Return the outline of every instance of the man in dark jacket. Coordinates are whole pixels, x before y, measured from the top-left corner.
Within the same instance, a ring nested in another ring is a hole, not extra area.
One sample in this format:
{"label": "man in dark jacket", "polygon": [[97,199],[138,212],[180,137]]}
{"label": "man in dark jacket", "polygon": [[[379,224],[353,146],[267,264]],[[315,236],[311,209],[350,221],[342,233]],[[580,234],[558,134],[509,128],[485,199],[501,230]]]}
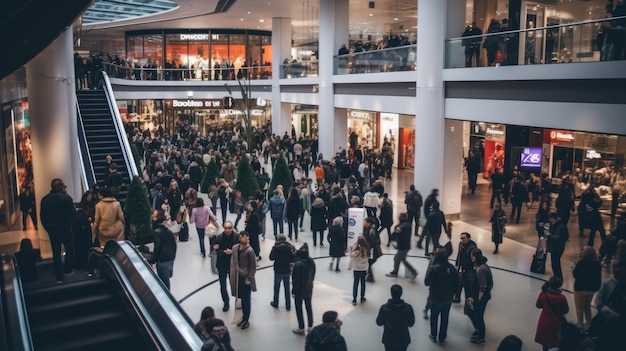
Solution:
{"label": "man in dark jacket", "polygon": [[164,225],[165,215],[160,214],[155,218],[153,218],[154,251],[148,262],[152,264],[156,263],[156,269],[159,277],[168,290],[170,289],[170,279],[173,274],[173,266],[176,255],[176,240],[173,233]]}
{"label": "man in dark jacket", "polygon": [[[432,189],[430,194],[424,202],[423,206],[423,210],[425,218],[427,219],[435,204],[439,207],[439,202],[437,198],[439,194],[439,189]],[[423,248],[422,244],[425,237],[429,235],[427,228],[424,226],[422,233],[419,239],[417,244],[417,248]],[[416,230],[415,235],[418,236],[418,232]]]}
{"label": "man in dark jacket", "polygon": [[472,297],[472,283],[474,279],[475,273],[472,260],[471,259],[471,252],[477,248],[477,246],[475,242],[471,240],[471,235],[467,231],[460,234],[460,240],[455,266],[459,274],[461,281],[460,287],[454,297],[452,302],[460,302],[460,295],[463,288],[465,289],[465,298]]}
{"label": "man in dark jacket", "polygon": [[486,306],[491,297],[491,292],[493,288],[493,277],[489,266],[486,264],[487,258],[483,256],[481,249],[476,249],[472,251],[471,256],[476,272],[476,277],[472,291],[472,297],[468,298],[467,302],[469,309],[469,316],[476,331],[472,335],[470,341],[475,344],[483,344],[485,341],[486,326],[485,328],[484,315]]}
{"label": "man in dark jacket", "polygon": [[442,228],[447,232],[447,226],[445,216],[443,212],[439,208],[439,202],[434,202],[432,208],[428,215],[426,223],[424,227],[424,231],[426,231],[426,235],[425,254],[427,257],[429,254],[429,248],[430,238],[433,242],[433,250],[437,249],[440,246],[439,241],[440,235],[441,237]]}
{"label": "man in dark jacket", "polygon": [[283,221],[285,220],[286,212],[286,203],[284,197],[280,196],[280,192],[274,189],[272,198],[269,201],[269,209],[271,220],[272,218],[274,236],[276,237],[278,233],[283,233],[284,231]]}
{"label": "man in dark jacket", "polygon": [[307,313],[308,330],[313,327],[313,314],[311,301],[313,290],[313,282],[315,277],[316,269],[315,262],[310,258],[307,244],[306,243],[296,251],[296,261],[294,264],[292,275],[292,293],[294,300],[298,322],[298,328],[292,330],[296,334],[304,335],[304,321],[302,307],[302,303],[304,302]]}
{"label": "man in dark jacket", "polygon": [[269,256],[270,260],[274,261],[273,267],[274,269],[274,290],[273,301],[270,303],[273,308],[278,308],[280,284],[282,281],[285,293],[286,308],[288,312],[291,307],[291,298],[289,292],[289,288],[291,268],[290,266],[294,261],[294,248],[290,243],[286,242],[286,236],[283,234],[278,234],[276,238],[276,242],[271,251]]}
{"label": "man in dark jacket", "polygon": [[419,228],[420,214],[423,203],[421,193],[415,189],[415,185],[411,184],[408,192],[405,193],[405,203],[407,208],[407,212],[409,225],[412,225],[413,220],[415,220],[415,232],[417,235]]}
{"label": "man in dark jacket", "polygon": [[307,334],[305,344],[305,351],[347,351],[347,346],[345,340],[340,333],[342,322],[338,317],[337,311],[326,311],[322,317],[322,323],[314,328]]}
{"label": "man in dark jacket", "polygon": [[400,263],[404,263],[406,269],[411,272],[411,279],[413,280],[417,277],[418,273],[416,269],[411,264],[407,262],[406,258],[409,250],[410,250],[411,230],[411,224],[406,213],[401,213],[399,217],[400,224],[396,227],[395,232],[397,239],[397,251],[394,257],[394,268],[392,272],[385,274],[389,277],[397,277],[399,269]]}
{"label": "man in dark jacket", "polygon": [[[74,266],[74,244],[73,234],[71,228],[71,221],[75,214],[75,210],[73,200],[66,192],[67,185],[60,179],[56,178],[51,181],[51,192],[42,198],[40,205],[40,217],[43,227],[48,233],[52,247],[53,261],[57,283],[63,282],[63,274],[72,274]],[[65,262],[62,261],[61,243],[65,248]]]}
{"label": "man in dark jacket", "polygon": [[405,302],[401,298],[403,290],[400,285],[394,284],[391,288],[391,297],[386,304],[381,305],[376,321],[376,325],[385,327],[382,340],[386,351],[402,351],[406,350],[411,342],[409,331],[409,327],[413,326],[415,322],[415,317],[413,309],[411,305]]}
{"label": "man in dark jacket", "polygon": [[369,217],[364,220],[364,235],[370,247],[372,254],[370,255],[368,272],[366,276],[366,282],[374,282],[374,279],[372,271],[372,266],[382,254],[382,252],[380,249],[380,237],[375,224],[375,219]]}
{"label": "man in dark jacket", "polygon": [[[448,256],[447,252],[443,247],[435,252],[435,260],[433,264],[426,273],[425,281],[425,285],[429,287],[430,309],[431,313],[430,320],[431,330],[429,336],[431,340],[436,341],[440,344],[444,343],[447,336],[448,320],[453,297],[459,288],[459,280],[457,272],[455,268],[448,260]],[[441,315],[441,320],[438,331],[438,322]]]}
{"label": "man in dark jacket", "polygon": [[228,284],[227,279],[230,273],[230,264],[232,251],[232,247],[239,242],[239,235],[233,231],[233,223],[227,220],[223,225],[224,231],[216,237],[214,246],[213,247],[216,253],[217,257],[216,267],[218,271],[219,283],[220,281],[221,296],[224,304],[223,309],[224,313],[229,310],[229,296],[227,288]]}
{"label": "man in dark jacket", "polygon": [[34,195],[31,191],[29,186],[25,186],[19,196],[20,211],[22,212],[22,221],[23,231],[25,231],[27,227],[26,225],[27,221],[27,217],[30,216],[34,226],[35,230],[38,230],[38,226],[36,214],[36,203]]}
{"label": "man in dark jacket", "polygon": [[551,255],[551,264],[553,272],[553,275],[563,278],[560,259],[565,249],[566,241],[568,241],[569,237],[567,226],[561,218],[556,213],[552,213],[548,216],[551,223],[549,233],[545,233],[544,236],[547,236],[547,250]]}
{"label": "man in dark jacket", "polygon": [[123,177],[121,173],[119,173],[117,165],[113,162],[109,167],[109,174],[105,177],[107,187],[110,189],[112,194],[117,198],[117,197],[121,190],[121,188],[124,182]]}
{"label": "man in dark jacket", "polygon": [[512,206],[511,213],[511,221],[515,220],[515,223],[519,223],[520,216],[521,212],[522,203],[526,201],[528,194],[526,187],[520,178],[522,176],[518,176],[513,178],[512,182],[513,182],[511,189],[511,202]]}

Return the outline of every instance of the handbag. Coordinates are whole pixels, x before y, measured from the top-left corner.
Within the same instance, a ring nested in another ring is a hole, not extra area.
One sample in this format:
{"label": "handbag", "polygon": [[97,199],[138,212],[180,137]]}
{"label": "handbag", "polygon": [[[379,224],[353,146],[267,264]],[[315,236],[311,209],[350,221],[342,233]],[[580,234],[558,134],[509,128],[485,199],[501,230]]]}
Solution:
{"label": "handbag", "polygon": [[559,313],[552,303],[548,297],[546,293],[543,294],[546,295],[546,300],[548,303],[548,304],[554,313],[558,315],[562,323],[567,323],[567,319],[565,318],[563,314]]}
{"label": "handbag", "polygon": [[545,270],[546,254],[544,250],[543,251],[542,239],[540,239],[537,246],[535,254],[533,255],[533,259],[531,263],[530,272],[540,274],[545,274]]}

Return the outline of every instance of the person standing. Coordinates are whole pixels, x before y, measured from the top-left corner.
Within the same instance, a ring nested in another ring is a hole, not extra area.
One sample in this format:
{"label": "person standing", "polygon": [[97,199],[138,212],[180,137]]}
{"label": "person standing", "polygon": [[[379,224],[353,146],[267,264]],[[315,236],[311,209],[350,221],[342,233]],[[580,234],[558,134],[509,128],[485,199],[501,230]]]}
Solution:
{"label": "person standing", "polygon": [[291,244],[286,241],[286,236],[283,234],[278,234],[276,238],[276,242],[270,253],[269,259],[274,261],[273,267],[274,269],[274,282],[273,299],[270,305],[275,308],[278,308],[280,284],[283,283],[286,310],[290,312],[291,306],[291,299],[289,291],[289,287],[291,272],[291,265],[294,261],[294,253],[295,249]]}
{"label": "person standing", "polygon": [[569,307],[566,298],[563,296],[561,288],[562,284],[562,279],[556,276],[552,276],[548,281],[543,284],[542,291],[539,295],[536,302],[536,307],[542,309],[541,314],[539,318],[535,335],[535,342],[541,344],[544,351],[559,347],[559,334],[562,324],[567,322],[564,316],[569,310]]}
{"label": "person standing", "polygon": [[569,239],[569,235],[567,226],[559,216],[555,213],[551,213],[549,216],[550,224],[551,222],[549,232],[543,235],[547,237],[547,252],[549,252],[551,256],[551,266],[554,275],[559,277],[562,279],[563,275],[562,274],[560,259],[564,252],[566,243]]}
{"label": "person standing", "polygon": [[528,192],[524,183],[521,181],[520,176],[513,177],[513,182],[511,190],[511,202],[512,206],[510,218],[512,223],[514,219],[517,225],[520,219],[522,204],[527,201],[528,196]]}
{"label": "person standing", "polygon": [[322,324],[314,327],[307,335],[305,341],[305,351],[316,351],[320,350],[329,351],[347,351],[347,347],[344,337],[340,334],[340,330],[343,323],[338,317],[337,311],[325,311],[322,317]]}
{"label": "person standing", "polygon": [[111,163],[109,167],[109,175],[108,173],[105,179],[106,181],[106,187],[110,189],[112,195],[116,197],[118,196],[124,183],[122,174],[118,171],[118,167],[115,163]]}
{"label": "person standing", "polygon": [[330,245],[329,252],[330,257],[331,255],[331,262],[329,267],[332,271],[333,264],[336,258],[335,271],[338,272],[340,271],[339,264],[341,257],[345,256],[347,241],[345,232],[343,226],[343,217],[337,217],[333,219],[332,225],[329,227],[329,231],[327,239]]}
{"label": "person standing", "polygon": [[[435,253],[435,259],[433,264],[426,273],[425,281],[425,285],[429,287],[430,309],[431,313],[430,320],[430,324],[431,330],[429,336],[430,339],[443,345],[447,336],[448,320],[453,297],[459,288],[459,278],[455,268],[448,260],[448,252],[443,248],[439,248]],[[438,327],[439,318],[441,317],[440,324]]]}
{"label": "person standing", "polygon": [[393,271],[385,275],[389,277],[397,277],[400,265],[400,262],[404,264],[405,268],[411,272],[411,280],[414,280],[418,274],[417,270],[407,261],[407,254],[410,249],[411,231],[411,223],[406,213],[400,213],[399,220],[400,224],[396,227],[394,233],[397,238],[397,251],[394,257],[394,264]]}
{"label": "person standing", "polygon": [[23,231],[25,231],[27,227],[26,225],[27,221],[27,217],[30,216],[35,229],[38,230],[38,226],[36,214],[35,204],[36,204],[34,195],[31,191],[30,186],[25,186],[19,196],[20,211],[22,212],[22,223]]}
{"label": "person standing", "polygon": [[249,234],[250,240],[250,245],[253,249],[258,260],[263,259],[260,255],[260,246],[259,237],[261,225],[260,224],[260,215],[257,201],[250,201],[247,206],[247,210],[249,211],[249,215],[246,221],[245,226],[245,231]]}
{"label": "person standing", "polygon": [[246,329],[250,326],[249,319],[251,311],[251,292],[256,290],[255,274],[256,272],[256,257],[254,251],[249,244],[249,235],[246,231],[239,232],[239,244],[235,244],[232,249],[230,265],[230,276],[231,294],[236,297],[241,299],[243,319],[236,325],[242,329]]}
{"label": "person standing", "polygon": [[226,221],[228,206],[228,198],[227,189],[229,188],[229,184],[223,178],[219,180],[220,184],[216,191],[219,199],[221,212],[222,222],[223,225],[225,225]]}
{"label": "person standing", "polygon": [[[431,192],[424,202],[423,210],[425,218],[427,219],[435,204],[439,205],[439,202],[437,198],[439,194],[439,189],[432,189]],[[421,237],[416,230],[415,236],[419,236],[419,240],[418,240],[417,244],[417,248],[421,249],[423,248],[422,244],[425,237],[429,235],[428,231],[426,226],[423,227]]]}
{"label": "person standing", "polygon": [[472,296],[472,288],[475,277],[474,265],[471,259],[471,252],[478,248],[475,242],[471,240],[471,234],[467,232],[463,232],[460,236],[460,240],[455,266],[458,272],[460,279],[460,285],[459,289],[453,298],[453,302],[460,302],[461,289],[465,289],[465,299],[466,299]]}
{"label": "person standing", "polygon": [[423,205],[423,199],[421,193],[415,189],[415,185],[411,184],[408,192],[405,192],[405,198],[404,202],[406,205],[408,218],[408,222],[410,227],[415,220],[415,233],[418,233],[419,230],[420,212]]}
{"label": "person standing", "polygon": [[505,232],[505,226],[507,219],[505,212],[501,208],[501,204],[495,204],[495,208],[490,219],[492,232],[492,241],[495,245],[495,249],[493,254],[497,254],[499,247],[503,240],[503,236]]}
{"label": "person standing", "polygon": [[361,303],[366,302],[365,293],[365,278],[369,265],[369,255],[370,249],[366,239],[362,236],[359,236],[351,248],[350,257],[350,268],[353,269],[353,296],[352,305],[356,305],[356,300],[359,282],[361,286]]}
{"label": "person standing", "polygon": [[[388,193],[384,193],[382,200],[379,206],[381,210],[379,215],[380,227],[378,231],[379,235],[385,229],[387,230],[388,238],[388,242],[386,246],[389,247],[392,235],[391,227],[393,224],[393,203],[388,197]],[[410,244],[410,236],[409,238],[409,246]]]}
{"label": "person standing", "polygon": [[273,195],[269,202],[269,208],[270,216],[272,220],[273,224],[273,231],[275,238],[280,233],[284,233],[284,229],[283,222],[285,220],[286,210],[286,205],[284,197],[280,196],[280,191],[277,189],[273,191]]}
{"label": "person standing", "polygon": [[[474,195],[475,193],[477,182],[478,174],[480,171],[480,164],[479,160],[471,150],[469,156],[466,162],[466,169],[468,177],[468,187],[471,194]],[[481,52],[479,47],[477,52]],[[476,29],[480,31],[477,27]],[[481,38],[476,38],[479,40]],[[477,39],[472,39],[475,40]],[[477,57],[478,59],[478,54]]]}
{"label": "person standing", "polygon": [[603,202],[591,183],[589,186],[581,196],[581,201],[578,207],[579,221],[583,223],[583,217],[587,227],[590,228],[590,233],[587,246],[593,247],[597,230],[600,234],[602,243],[606,238],[606,232],[602,218],[599,209]]}
{"label": "person standing", "polygon": [[[311,225],[313,244],[314,247],[317,246],[317,232],[320,236],[320,246],[323,246],[324,232],[326,230],[328,221],[328,213],[327,208],[322,198],[318,197],[313,201],[310,212],[311,214]],[[326,240],[330,241],[330,237]]]}
{"label": "person standing", "polygon": [[[73,234],[71,228],[71,221],[75,213],[73,199],[66,192],[67,187],[62,179],[56,178],[51,181],[51,189],[49,193],[41,199],[40,206],[40,218],[45,230],[48,232],[52,249],[53,261],[57,283],[62,283],[64,274],[72,274],[74,266],[74,243]],[[62,256],[61,243],[65,248],[65,258],[63,262]]]}
{"label": "person standing", "polygon": [[540,238],[543,236],[545,228],[543,227],[547,224],[549,224],[549,218],[551,203],[548,201],[542,200],[539,207],[538,211],[535,216],[535,228],[537,232],[538,238]]}
{"label": "person standing", "polygon": [[300,216],[301,210],[301,204],[297,189],[294,186],[289,192],[288,197],[286,201],[286,211],[285,213],[287,221],[288,227],[288,237],[291,241],[295,234],[295,241],[298,242],[298,220]]}
{"label": "person standing", "polygon": [[429,244],[431,238],[433,242],[433,250],[437,249],[440,245],[439,240],[442,230],[448,231],[447,224],[444,213],[440,210],[439,206],[440,206],[438,201],[433,203],[432,208],[427,217],[426,223],[424,227],[424,231],[426,231],[425,255],[428,256],[429,252]]}
{"label": "person standing", "polygon": [[493,277],[489,266],[486,264],[487,258],[483,256],[481,249],[476,249],[472,251],[471,256],[476,272],[476,277],[472,291],[472,297],[468,298],[469,315],[475,330],[471,337],[470,341],[475,344],[481,344],[485,342],[486,327],[484,320],[484,315],[486,306],[491,297],[491,293],[493,286]]}
{"label": "person standing", "polygon": [[217,227],[217,217],[213,213],[209,207],[205,205],[202,198],[197,198],[195,201],[195,206],[192,210],[189,222],[191,224],[195,223],[195,224],[199,239],[200,249],[202,257],[206,257],[205,242],[205,232],[206,228],[210,222],[214,223]]}
{"label": "person standing", "polygon": [[613,276],[604,281],[595,296],[593,303],[598,312],[597,318],[599,323],[596,329],[593,324],[590,330],[590,334],[598,338],[597,344],[599,350],[609,350],[614,349],[615,345],[623,343],[624,330],[626,329],[626,298],[626,257],[621,257],[613,265]]}
{"label": "person standing", "polygon": [[597,253],[592,247],[586,246],[581,253],[581,259],[577,262],[573,271],[573,276],[575,280],[574,285],[574,301],[576,309],[578,327],[582,330],[588,330],[591,320],[591,304],[594,294],[600,288],[601,282],[601,265],[598,259]]}
{"label": "person standing", "polygon": [[292,275],[292,296],[294,300],[298,324],[298,328],[292,330],[294,334],[304,335],[304,320],[302,306],[304,302],[307,314],[308,330],[312,330],[313,324],[312,297],[316,268],[315,263],[309,255],[308,246],[306,243],[296,251],[296,262],[294,263]]}
{"label": "person standing", "polygon": [[227,289],[226,279],[230,277],[230,264],[233,246],[239,242],[239,234],[235,233],[233,223],[228,221],[223,224],[223,232],[216,237],[214,246],[213,247],[216,252],[217,258],[216,267],[218,271],[218,275],[220,284],[221,295],[224,305],[222,311],[225,312],[229,310],[229,295]]}
{"label": "person standing", "polygon": [[493,173],[490,178],[490,183],[489,187],[491,190],[490,209],[494,209],[494,203],[497,199],[497,201],[500,205],[502,202],[501,196],[503,188],[505,184],[505,180],[504,176],[500,173],[500,169],[496,167]]}
{"label": "person standing", "polygon": [[100,247],[104,247],[107,241],[112,240],[124,240],[125,230],[125,220],[123,211],[119,202],[113,195],[109,188],[106,187],[99,192],[100,201],[96,204],[94,220],[94,237],[98,240]]}
{"label": "person standing", "polygon": [[374,224],[374,219],[369,217],[365,219],[364,226],[364,235],[363,235],[366,239],[371,252],[370,254],[368,272],[366,277],[366,281],[370,282],[374,282],[374,279],[372,271],[372,266],[382,254],[381,244],[379,234]]}
{"label": "person standing", "polygon": [[170,290],[170,279],[173,275],[173,267],[176,255],[177,246],[176,245],[176,240],[173,233],[164,225],[165,217],[157,212],[154,212],[158,214],[153,220],[154,252],[148,261],[151,265],[156,263],[157,274],[167,289]]}
{"label": "person standing", "polygon": [[411,342],[409,328],[414,326],[415,320],[415,315],[412,306],[401,299],[403,291],[401,285],[395,284],[390,288],[391,294],[391,299],[380,307],[376,320],[376,325],[384,327],[382,342],[385,347],[385,351],[403,351],[407,350],[408,346]]}

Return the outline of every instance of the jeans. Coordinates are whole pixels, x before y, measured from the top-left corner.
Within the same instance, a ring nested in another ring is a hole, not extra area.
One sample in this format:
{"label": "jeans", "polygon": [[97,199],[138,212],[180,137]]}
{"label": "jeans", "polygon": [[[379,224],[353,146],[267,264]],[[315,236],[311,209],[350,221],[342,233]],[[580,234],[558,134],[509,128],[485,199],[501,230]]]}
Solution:
{"label": "jeans", "polygon": [[561,279],[563,278],[561,266],[561,257],[563,253],[564,252],[558,252],[556,253],[552,252],[550,253],[551,257],[551,265],[553,273],[553,275],[560,277]]}
{"label": "jeans", "polygon": [[479,301],[476,299],[474,302],[474,308],[472,311],[470,308],[470,318],[474,327],[478,332],[478,338],[484,338],[486,333],[486,328],[484,320],[484,315],[487,302],[490,298],[486,296],[483,296],[483,299]]}
{"label": "jeans", "polygon": [[227,213],[227,208],[228,204],[226,200],[221,200],[220,198],[220,206],[221,210],[222,224],[226,221]]}
{"label": "jeans", "polygon": [[206,254],[205,247],[205,228],[196,228],[198,234],[200,247],[201,254],[204,256]]}
{"label": "jeans", "polygon": [[238,281],[237,289],[238,291],[238,297],[241,299],[243,316],[243,321],[248,321],[250,316],[251,310],[251,285],[245,285],[245,279],[240,277]]}
{"label": "jeans", "polygon": [[273,226],[273,230],[275,238],[277,234],[284,234],[284,228],[283,221],[282,219],[278,219],[272,218]]}
{"label": "jeans", "polygon": [[285,302],[286,308],[289,311],[291,303],[289,288],[290,277],[290,273],[274,273],[274,288],[273,303],[277,306],[279,302],[279,293],[281,281],[283,284],[284,289],[286,304]]}
{"label": "jeans", "polygon": [[407,211],[408,220],[409,224],[412,224],[413,220],[415,220],[415,233],[417,234],[420,232],[419,231],[420,211],[419,210],[415,211]]}
{"label": "jeans", "polygon": [[23,230],[26,230],[27,217],[30,216],[33,223],[35,229],[37,230],[38,226],[37,218],[36,215],[35,211],[29,211],[31,212],[25,211],[27,212],[22,212],[22,220]]}
{"label": "jeans", "polygon": [[242,215],[241,211],[239,214],[238,213],[236,219],[234,223],[234,228],[237,229],[238,224],[241,219]]}
{"label": "jeans", "polygon": [[417,272],[415,268],[409,263],[408,263],[406,259],[408,251],[409,250],[397,250],[397,251],[394,257],[394,267],[393,272],[397,274],[399,270],[400,262],[404,263],[406,269],[408,269],[411,273],[416,274]]}
{"label": "jeans", "polygon": [[170,278],[172,277],[173,273],[173,269],[174,261],[166,261],[164,262],[158,262],[156,263],[156,267],[157,273],[159,277],[168,290],[170,290]]}
{"label": "jeans", "polygon": [[[439,340],[442,341],[446,339],[447,335],[448,322],[451,305],[451,301],[444,301],[442,302],[431,302],[430,307],[431,312],[430,321],[430,325],[431,329],[430,334]],[[439,323],[439,317],[441,317],[440,324]],[[438,323],[439,325],[439,331],[438,328]]]}
{"label": "jeans", "polygon": [[220,286],[221,295],[223,302],[225,306],[229,306],[229,296],[227,288],[229,273],[230,272],[224,269],[218,269],[218,273]]}
{"label": "jeans", "polygon": [[433,251],[440,247],[439,239],[441,235],[441,233],[430,233],[430,231],[426,237],[425,250],[426,253],[428,253],[429,243],[430,245],[430,240],[432,237],[433,245]]}
{"label": "jeans", "polygon": [[599,224],[599,225],[592,226],[587,244],[587,246],[593,247],[595,239],[596,232],[597,230],[600,234],[601,239],[601,243],[605,241],[606,235],[606,231],[603,224]]}
{"label": "jeans", "polygon": [[294,297],[295,302],[295,306],[298,323],[298,329],[304,329],[304,320],[303,316],[302,303],[304,302],[305,307],[307,312],[307,317],[308,327],[313,327],[313,317],[311,300],[312,298],[311,296],[305,297]]}
{"label": "jeans", "polygon": [[320,236],[320,244],[323,244],[324,234],[324,230],[319,231],[312,231],[313,245],[316,246],[317,242],[317,233],[319,232]]}
{"label": "jeans", "polygon": [[353,273],[354,277],[353,284],[353,299],[356,300],[358,290],[359,282],[361,286],[361,297],[362,299],[365,295],[365,288],[366,286],[365,281],[366,271],[354,271]]}
{"label": "jeans", "polygon": [[522,202],[520,201],[514,200],[516,201],[511,201],[512,207],[511,214],[510,218],[512,223],[515,218],[515,222],[519,224],[519,220],[521,213]]}
{"label": "jeans", "polygon": [[293,235],[294,231],[295,233],[295,238],[297,241],[298,237],[298,230],[297,223],[298,225],[298,221],[297,219],[295,220],[288,220],[288,235],[289,239],[292,239]]}
{"label": "jeans", "polygon": [[[71,273],[74,267],[74,245],[73,234],[71,228],[45,228],[48,232],[51,244],[53,257],[53,262],[57,281],[63,281],[63,273]],[[62,260],[62,255],[61,244],[64,245],[66,253],[64,263]]]}

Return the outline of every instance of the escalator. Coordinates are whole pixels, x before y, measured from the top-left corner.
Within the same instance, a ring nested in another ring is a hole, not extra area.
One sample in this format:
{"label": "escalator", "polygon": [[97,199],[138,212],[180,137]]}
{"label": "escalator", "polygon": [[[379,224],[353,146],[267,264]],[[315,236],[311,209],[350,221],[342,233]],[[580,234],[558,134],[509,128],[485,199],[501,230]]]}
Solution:
{"label": "escalator", "polygon": [[52,269],[49,275],[44,271],[52,267],[49,261],[46,268],[38,267],[39,281],[22,284],[19,275],[19,267],[12,255],[0,255],[2,269],[0,280],[0,349],[19,351],[87,350],[92,351],[116,350],[121,351],[130,350],[154,351],[168,350],[187,351],[200,350],[203,344],[194,331],[192,322],[133,245],[125,241],[109,241],[103,249],[92,249],[89,256],[88,275],[84,271],[76,273],[57,286]]}
{"label": "escalator", "polygon": [[80,90],[76,91],[78,106],[78,131],[81,154],[86,176],[86,188],[90,188],[95,184],[104,184],[108,169],[106,155],[112,156],[114,163],[118,166],[118,170],[122,175],[125,185],[117,198],[124,205],[127,194],[127,187],[134,176],[138,174],[121,119],[105,72],[103,82],[102,86],[94,90]]}

